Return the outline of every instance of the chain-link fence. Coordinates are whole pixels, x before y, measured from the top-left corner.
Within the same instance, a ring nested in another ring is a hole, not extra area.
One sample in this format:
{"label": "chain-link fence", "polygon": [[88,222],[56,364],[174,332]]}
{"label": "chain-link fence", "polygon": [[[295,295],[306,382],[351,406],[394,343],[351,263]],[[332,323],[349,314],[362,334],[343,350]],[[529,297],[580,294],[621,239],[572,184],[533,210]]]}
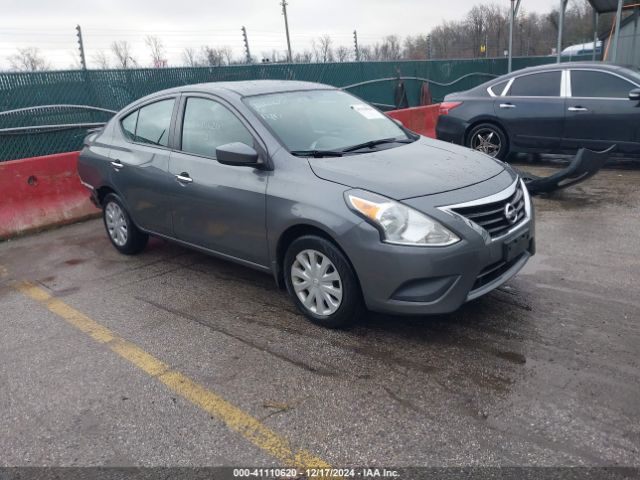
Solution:
{"label": "chain-link fence", "polygon": [[[318,82],[344,88],[364,99],[386,109],[396,106],[396,86],[401,76],[409,106],[418,106],[423,85],[427,79],[433,101],[439,101],[449,92],[465,90],[507,72],[507,59],[474,59],[470,60],[453,60],[300,64],[262,64],[216,67],[75,71],[23,72],[0,73],[0,161],[80,149],[87,127],[78,127],[79,124],[91,126],[106,121],[110,115],[109,111],[117,111],[134,100],[163,89],[183,85],[207,82],[264,79],[286,79]],[[528,57],[513,59],[514,70],[555,61],[555,57]],[[103,110],[81,108],[77,106],[97,107]],[[30,109],[35,106],[50,106],[45,108]]]}

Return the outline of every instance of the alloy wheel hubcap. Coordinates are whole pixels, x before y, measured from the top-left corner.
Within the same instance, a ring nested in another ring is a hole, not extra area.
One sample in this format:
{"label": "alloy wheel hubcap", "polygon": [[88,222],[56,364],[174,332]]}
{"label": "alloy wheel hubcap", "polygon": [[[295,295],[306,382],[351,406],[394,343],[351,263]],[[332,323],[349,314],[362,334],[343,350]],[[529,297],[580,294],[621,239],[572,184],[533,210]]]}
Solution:
{"label": "alloy wheel hubcap", "polygon": [[471,147],[475,150],[477,150],[494,157],[498,154],[501,148],[501,141],[498,133],[490,129],[484,129],[477,132],[472,139],[472,143]]}
{"label": "alloy wheel hubcap", "polygon": [[128,228],[124,213],[120,206],[114,202],[109,202],[105,208],[105,218],[108,231],[111,238],[115,244],[121,247],[126,244],[128,236]]}
{"label": "alloy wheel hubcap", "polygon": [[306,309],[317,315],[328,316],[336,312],[341,304],[343,293],[341,278],[335,266],[327,256],[315,250],[308,249],[298,253],[291,267],[291,279],[295,293]]}

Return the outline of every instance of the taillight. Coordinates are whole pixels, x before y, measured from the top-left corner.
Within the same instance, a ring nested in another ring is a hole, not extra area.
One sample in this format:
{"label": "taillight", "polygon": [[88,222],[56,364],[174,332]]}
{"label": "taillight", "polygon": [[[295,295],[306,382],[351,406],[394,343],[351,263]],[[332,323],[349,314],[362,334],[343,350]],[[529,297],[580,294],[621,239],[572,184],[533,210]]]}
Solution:
{"label": "taillight", "polygon": [[439,115],[448,115],[450,111],[460,106],[464,102],[444,102],[439,105]]}

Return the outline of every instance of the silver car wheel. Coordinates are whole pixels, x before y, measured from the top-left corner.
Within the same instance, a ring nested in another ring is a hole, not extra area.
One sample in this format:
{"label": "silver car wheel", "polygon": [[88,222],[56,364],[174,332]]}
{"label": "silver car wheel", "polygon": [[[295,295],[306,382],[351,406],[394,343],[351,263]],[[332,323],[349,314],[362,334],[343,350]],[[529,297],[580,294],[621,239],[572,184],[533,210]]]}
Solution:
{"label": "silver car wheel", "polygon": [[496,157],[501,149],[502,145],[500,137],[498,133],[491,129],[482,129],[475,133],[471,140],[471,148],[482,152],[492,157]]}
{"label": "silver car wheel", "polygon": [[124,246],[126,244],[128,237],[128,228],[124,213],[121,207],[116,202],[109,202],[105,208],[105,218],[107,229],[111,238],[116,245],[120,247]]}
{"label": "silver car wheel", "polygon": [[336,267],[326,255],[316,250],[308,249],[298,253],[291,267],[291,281],[295,293],[306,309],[317,315],[328,316],[336,312],[341,305],[343,294],[342,282]]}

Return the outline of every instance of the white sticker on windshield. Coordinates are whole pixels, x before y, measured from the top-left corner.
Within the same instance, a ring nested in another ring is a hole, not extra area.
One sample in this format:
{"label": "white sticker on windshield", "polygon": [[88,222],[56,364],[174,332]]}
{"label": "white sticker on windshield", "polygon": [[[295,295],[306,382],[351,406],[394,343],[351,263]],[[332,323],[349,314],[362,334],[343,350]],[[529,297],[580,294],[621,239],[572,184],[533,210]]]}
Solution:
{"label": "white sticker on windshield", "polygon": [[370,106],[365,104],[355,104],[350,106],[352,109],[368,119],[380,119],[384,118],[383,114],[376,110]]}

